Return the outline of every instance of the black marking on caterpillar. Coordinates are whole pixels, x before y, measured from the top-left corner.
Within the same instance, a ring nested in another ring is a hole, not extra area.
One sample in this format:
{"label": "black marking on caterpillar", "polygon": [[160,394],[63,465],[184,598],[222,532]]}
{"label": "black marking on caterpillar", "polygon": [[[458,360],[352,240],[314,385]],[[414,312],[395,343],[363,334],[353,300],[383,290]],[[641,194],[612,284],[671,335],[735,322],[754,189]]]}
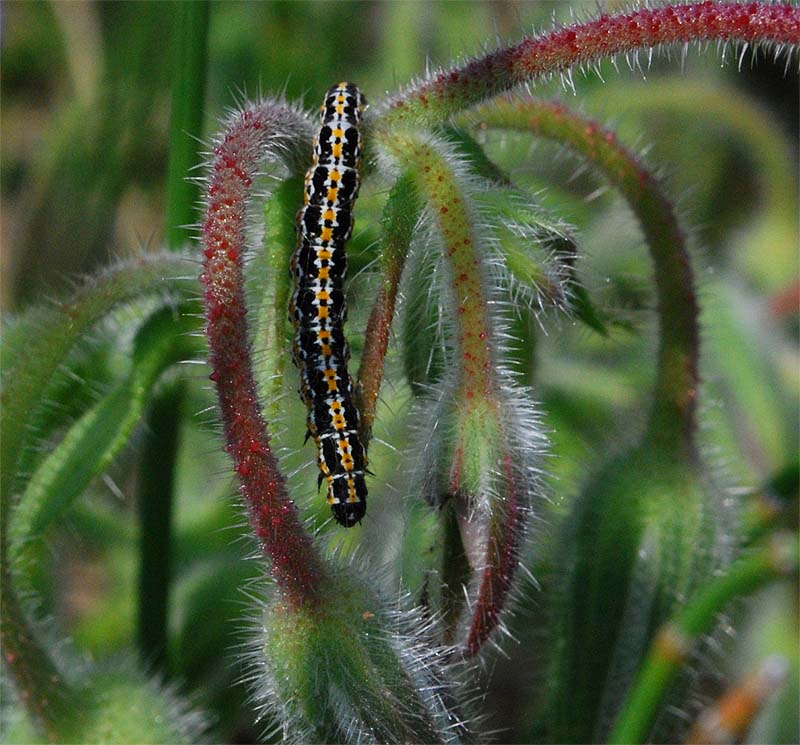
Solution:
{"label": "black marking on caterpillar", "polygon": [[366,455],[358,436],[359,415],[353,403],[353,382],[346,368],[350,352],[344,333],[346,306],[343,288],[347,267],[345,247],[352,231],[352,208],[358,193],[360,159],[362,144],[358,127],[367,102],[355,84],[342,82],[330,88],[321,107],[321,129],[314,142],[313,164],[306,174],[304,206],[297,215],[298,245],[292,259],[294,290],[290,305],[290,315],[295,327],[293,359],[301,374],[302,384],[300,394],[308,409],[308,435],[316,442],[320,472],[318,484],[327,481],[329,503],[336,521],[347,528],[362,520],[366,511]]}

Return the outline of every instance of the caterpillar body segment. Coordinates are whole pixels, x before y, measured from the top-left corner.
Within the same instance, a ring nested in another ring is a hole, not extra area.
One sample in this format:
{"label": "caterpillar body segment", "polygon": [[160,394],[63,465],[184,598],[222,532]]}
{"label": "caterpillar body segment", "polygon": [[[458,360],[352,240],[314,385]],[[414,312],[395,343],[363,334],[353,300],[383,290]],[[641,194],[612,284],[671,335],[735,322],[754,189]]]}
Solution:
{"label": "caterpillar body segment", "polygon": [[367,102],[354,84],[342,82],[329,89],[321,109],[321,129],[314,142],[313,164],[306,174],[304,205],[297,217],[298,245],[292,259],[294,290],[290,304],[290,315],[295,327],[293,359],[301,374],[300,394],[307,407],[308,436],[314,439],[318,451],[319,482],[327,481],[328,497],[336,521],[348,528],[360,521],[366,513],[366,454],[358,436],[358,412],[353,403],[353,383],[347,369],[350,354],[344,331],[347,312],[343,288],[347,269],[346,243],[353,231],[352,208],[358,193],[360,160],[362,147],[359,125]]}

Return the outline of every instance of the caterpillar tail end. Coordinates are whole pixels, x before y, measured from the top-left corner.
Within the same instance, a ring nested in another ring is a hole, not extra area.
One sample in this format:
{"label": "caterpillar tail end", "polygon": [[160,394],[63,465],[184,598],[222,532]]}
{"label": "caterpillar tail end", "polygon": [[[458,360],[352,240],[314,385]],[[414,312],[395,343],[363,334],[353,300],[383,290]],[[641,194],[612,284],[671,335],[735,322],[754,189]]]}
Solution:
{"label": "caterpillar tail end", "polygon": [[335,479],[330,483],[328,498],[335,520],[344,527],[351,527],[361,522],[366,513],[367,505],[367,490],[364,478],[363,472],[359,472],[348,478]]}
{"label": "caterpillar tail end", "polygon": [[363,501],[352,503],[336,504],[332,505],[333,516],[338,523],[344,527],[351,527],[360,523],[366,513],[366,500],[361,500]]}

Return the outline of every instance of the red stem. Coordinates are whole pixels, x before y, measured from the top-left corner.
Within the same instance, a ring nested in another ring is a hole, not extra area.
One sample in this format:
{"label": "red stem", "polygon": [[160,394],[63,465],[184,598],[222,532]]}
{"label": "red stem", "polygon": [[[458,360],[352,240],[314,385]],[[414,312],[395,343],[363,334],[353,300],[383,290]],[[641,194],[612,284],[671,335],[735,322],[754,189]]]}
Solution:
{"label": "red stem", "polygon": [[438,123],[470,106],[532,79],[618,54],[665,45],[715,40],[785,44],[800,44],[800,8],[787,4],[731,3],[708,0],[700,3],[641,9],[616,15],[602,15],[586,23],[573,25],[538,37],[528,37],[516,45],[502,49],[458,67],[443,71],[434,77],[408,89],[405,94],[388,101],[382,119],[393,124],[403,120],[429,125]]}
{"label": "red stem", "polygon": [[507,599],[519,560],[520,546],[524,531],[524,511],[518,490],[518,482],[511,456],[507,454],[503,461],[503,465],[506,487],[503,509],[495,509],[490,519],[487,549],[487,561],[482,577],[477,601],[465,647],[465,654],[468,658],[478,653],[485,642],[498,625],[500,615],[507,606]]}
{"label": "red stem", "polygon": [[356,389],[357,403],[360,414],[360,435],[366,448],[370,441],[388,346],[399,286],[410,244],[414,235],[422,206],[413,181],[410,177],[403,177],[397,181],[388,199],[384,212],[382,236],[382,261],[383,277],[368,320]]}
{"label": "red stem", "polygon": [[295,505],[288,495],[285,481],[270,447],[270,437],[258,402],[249,341],[243,269],[246,234],[246,209],[252,194],[252,183],[268,156],[273,155],[286,139],[286,132],[305,129],[299,115],[287,107],[268,101],[253,104],[233,116],[214,150],[210,171],[203,228],[205,251],[203,281],[212,379],[216,383],[228,451],[233,459],[253,529],[272,565],[272,572],[281,590],[296,604],[305,604],[317,601],[324,569],[311,537],[305,530]]}

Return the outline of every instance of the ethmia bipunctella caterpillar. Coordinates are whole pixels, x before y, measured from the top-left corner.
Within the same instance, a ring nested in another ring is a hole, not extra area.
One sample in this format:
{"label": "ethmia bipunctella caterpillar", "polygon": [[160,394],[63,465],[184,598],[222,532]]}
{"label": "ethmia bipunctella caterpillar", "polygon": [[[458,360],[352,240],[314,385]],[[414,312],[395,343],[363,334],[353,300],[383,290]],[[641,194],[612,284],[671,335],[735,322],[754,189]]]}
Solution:
{"label": "ethmia bipunctella caterpillar", "polygon": [[343,289],[347,266],[345,247],[352,231],[352,208],[358,193],[360,159],[362,147],[359,126],[366,102],[358,87],[342,81],[328,91],[321,109],[321,128],[314,142],[313,164],[306,174],[304,205],[297,217],[298,245],[292,259],[294,286],[289,312],[295,327],[293,358],[302,378],[301,396],[308,408],[308,435],[314,439],[318,450],[319,482],[327,481],[328,501],[338,522],[348,528],[365,516],[367,490],[365,482],[366,456],[358,435],[358,413],[353,402],[353,384],[347,369],[349,349],[344,333],[346,307]]}

